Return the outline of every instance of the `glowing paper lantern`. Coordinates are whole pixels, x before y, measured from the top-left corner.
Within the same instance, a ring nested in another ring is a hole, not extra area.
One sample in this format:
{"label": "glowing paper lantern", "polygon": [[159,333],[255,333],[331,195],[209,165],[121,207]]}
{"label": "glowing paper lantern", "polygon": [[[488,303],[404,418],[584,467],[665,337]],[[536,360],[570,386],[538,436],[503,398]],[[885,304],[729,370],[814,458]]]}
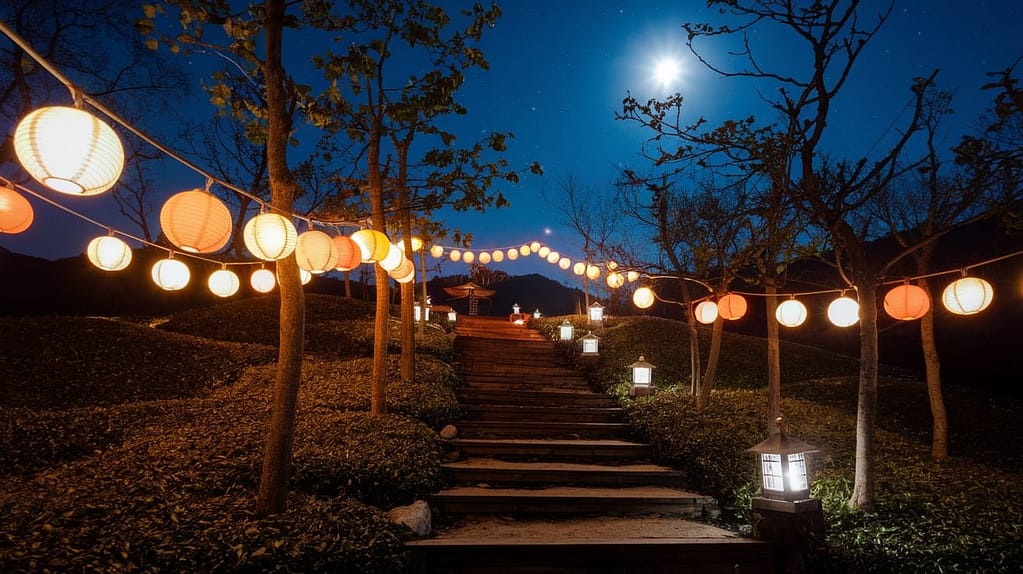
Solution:
{"label": "glowing paper lantern", "polygon": [[942,294],[943,305],[951,312],[960,315],[971,315],[981,312],[991,304],[993,297],[992,285],[983,279],[976,277],[963,277],[947,285]]}
{"label": "glowing paper lantern", "polygon": [[460,250],[456,249],[452,249],[449,254],[449,259],[453,262],[459,262],[462,258],[462,254]]}
{"label": "glowing paper lantern", "polygon": [[86,253],[88,258],[96,267],[108,271],[118,271],[124,269],[130,264],[133,254],[129,246],[122,240],[113,236],[102,236],[94,239],[88,244]]}
{"label": "glowing paper lantern", "polygon": [[628,271],[626,276],[629,283],[634,282],[638,279],[640,275],[639,272],[635,271]]}
{"label": "glowing paper lantern", "polygon": [[365,263],[377,262],[383,260],[388,254],[390,250],[391,244],[386,235],[380,231],[369,229],[362,229],[352,234],[351,238],[360,248],[362,255],[362,262]]}
{"label": "glowing paper lantern", "polygon": [[444,253],[444,248],[439,245],[433,245],[430,250],[431,255],[435,258],[441,258]]}
{"label": "glowing paper lantern", "polygon": [[14,135],[15,152],[23,168],[38,182],[58,192],[74,195],[87,196],[103,193],[113,187],[120,175],[124,164],[123,146],[115,132],[104,122],[87,112],[71,107],[54,106],[37,109],[19,122]]}
{"label": "glowing paper lantern", "polygon": [[34,218],[33,208],[26,198],[13,189],[3,186],[0,190],[0,233],[17,234],[29,228]]}
{"label": "glowing paper lantern", "polygon": [[475,256],[474,252],[470,251],[465,251],[462,256],[463,263],[470,264],[475,260]]}
{"label": "glowing paper lantern", "polygon": [[491,254],[488,252],[481,252],[479,255],[479,263],[485,265],[491,262]]}
{"label": "glowing paper lantern", "polygon": [[171,258],[158,260],[151,269],[151,274],[155,283],[163,289],[169,291],[174,291],[182,289],[187,285],[190,279],[190,272],[187,266],[181,261]]}
{"label": "glowing paper lantern", "polygon": [[697,304],[694,310],[694,316],[697,321],[703,324],[713,324],[719,315],[720,309],[720,305],[719,304],[709,300],[704,300]]}
{"label": "glowing paper lantern", "polygon": [[299,269],[300,282],[302,285],[306,285],[312,280],[313,274],[305,269]]}
{"label": "glowing paper lantern", "polygon": [[651,288],[646,286],[636,289],[633,295],[633,302],[639,309],[646,309],[652,306],[655,300],[655,295]]}
{"label": "glowing paper lantern", "polygon": [[226,245],[231,236],[232,226],[232,216],[226,205],[214,195],[198,188],[175,194],[164,203],[160,213],[160,224],[164,234],[170,242],[184,251],[191,253],[211,253],[219,250]]}
{"label": "glowing paper lantern", "polygon": [[580,276],[584,274],[586,269],[586,264],[583,262],[577,262],[573,267],[574,274]]}
{"label": "glowing paper lantern", "polygon": [[386,257],[379,261],[379,265],[386,271],[390,272],[396,269],[406,260],[402,248],[396,245],[392,244]]}
{"label": "glowing paper lantern", "polygon": [[505,257],[505,252],[501,250],[495,250],[492,255],[493,261],[499,263],[503,261]]}
{"label": "glowing paper lantern", "polygon": [[265,268],[261,268],[253,272],[250,278],[250,284],[254,290],[260,293],[268,293],[273,290],[276,284],[276,278],[273,272]]}
{"label": "glowing paper lantern", "polygon": [[243,230],[243,239],[248,250],[256,257],[263,260],[272,261],[282,259],[290,255],[294,251],[297,244],[297,231],[290,220],[278,214],[272,213],[266,213],[257,215],[248,221]]}
{"label": "glowing paper lantern", "polygon": [[611,271],[618,270],[616,269],[620,266],[614,261],[608,261],[606,265],[606,268]]}
{"label": "glowing paper lantern", "polygon": [[586,269],[586,274],[587,278],[591,280],[595,280],[599,278],[600,274],[600,268],[595,265],[588,265]]}
{"label": "glowing paper lantern", "polygon": [[717,302],[718,313],[724,320],[737,320],[744,316],[748,308],[745,298],[740,295],[732,293],[729,293],[719,298]]}
{"label": "glowing paper lantern", "polygon": [[848,327],[853,325],[859,321],[859,306],[858,302],[848,297],[843,296],[836,299],[829,304],[827,311],[828,319],[835,325],[839,327]]}
{"label": "glowing paper lantern", "polygon": [[[523,244],[519,249],[519,253],[524,257],[529,255],[532,251],[530,246]],[[536,248],[539,249],[539,247]]]}
{"label": "glowing paper lantern", "polygon": [[921,287],[907,283],[893,288],[885,295],[883,303],[884,309],[887,314],[897,320],[914,320],[923,317],[930,308],[930,299],[926,291]]}
{"label": "glowing paper lantern", "polygon": [[807,310],[804,304],[794,299],[789,299],[778,305],[775,312],[776,320],[782,325],[788,327],[797,327],[804,323],[807,317]]}
{"label": "glowing paper lantern", "polygon": [[606,281],[608,286],[613,289],[617,289],[623,286],[625,282],[625,277],[620,273],[616,271],[613,271],[607,275]]}
{"label": "glowing paper lantern", "polygon": [[546,257],[548,263],[555,264],[560,260],[560,254],[555,251],[550,251]]}
{"label": "glowing paper lantern", "polygon": [[412,236],[409,241],[410,243],[412,252],[417,252],[422,249],[424,245],[423,240],[417,236]]}
{"label": "glowing paper lantern", "polygon": [[209,277],[207,282],[209,290],[214,294],[220,297],[229,297],[237,293],[240,287],[240,281],[237,275],[233,271],[223,268],[213,272]]}
{"label": "glowing paper lantern", "polygon": [[396,280],[399,283],[408,283],[415,279],[415,270],[413,262],[406,258],[392,271],[389,271],[389,276]]}
{"label": "glowing paper lantern", "polygon": [[571,260],[567,257],[562,257],[558,262],[559,268],[563,270],[568,270],[571,266]]}
{"label": "glowing paper lantern", "polygon": [[340,235],[332,238],[337,254],[337,261],[335,264],[335,270],[342,271],[349,271],[355,269],[361,264],[362,256],[361,248],[348,236]]}
{"label": "glowing paper lantern", "polygon": [[510,261],[514,261],[517,260],[520,254],[519,250],[513,249],[509,249],[507,252],[507,256]]}
{"label": "glowing paper lantern", "polygon": [[[546,246],[542,246],[537,250],[535,251],[540,258],[546,258],[552,250]],[[531,249],[532,251],[532,246]]]}
{"label": "glowing paper lantern", "polygon": [[[539,252],[542,246],[541,245],[538,241],[533,241],[533,242],[529,244],[529,251],[535,253]],[[543,256],[542,254],[541,257]]]}
{"label": "glowing paper lantern", "polygon": [[327,233],[317,230],[310,230],[298,235],[295,252],[297,263],[300,269],[315,274],[323,273],[334,269],[337,263],[338,255],[336,244]]}

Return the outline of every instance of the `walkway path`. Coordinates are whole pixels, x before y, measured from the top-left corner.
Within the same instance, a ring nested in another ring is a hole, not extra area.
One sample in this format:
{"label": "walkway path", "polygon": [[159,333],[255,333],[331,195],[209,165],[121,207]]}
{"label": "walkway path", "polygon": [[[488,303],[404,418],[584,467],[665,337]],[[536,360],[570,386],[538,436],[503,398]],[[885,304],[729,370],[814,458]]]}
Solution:
{"label": "walkway path", "polygon": [[591,392],[580,372],[569,365],[558,347],[531,329],[501,319],[459,316],[456,327],[455,351],[465,385],[458,392],[468,416],[459,424],[458,461],[444,465],[451,486],[430,498],[439,525],[451,522],[432,538],[411,542],[417,572],[668,572],[684,568],[684,572],[772,572],[770,546],[691,519],[718,515],[714,499],[682,489],[683,473],[649,462],[651,446],[631,440],[622,410],[609,397]]}

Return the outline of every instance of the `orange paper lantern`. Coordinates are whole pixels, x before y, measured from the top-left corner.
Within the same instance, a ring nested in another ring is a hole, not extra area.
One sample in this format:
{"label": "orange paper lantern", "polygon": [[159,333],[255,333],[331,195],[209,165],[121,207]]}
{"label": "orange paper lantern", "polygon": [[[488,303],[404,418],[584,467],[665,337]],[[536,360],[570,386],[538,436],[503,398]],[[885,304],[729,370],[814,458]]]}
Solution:
{"label": "orange paper lantern", "polygon": [[164,234],[171,243],[184,251],[192,253],[211,253],[219,250],[226,245],[231,236],[232,226],[232,216],[225,204],[211,193],[198,189],[194,189],[173,195],[164,203],[160,213],[160,224]]}
{"label": "orange paper lantern", "polygon": [[728,320],[737,320],[743,317],[747,311],[748,306],[745,298],[740,295],[732,293],[728,293],[720,298],[717,302],[718,312],[723,319]]}
{"label": "orange paper lantern", "polygon": [[377,262],[385,259],[392,245],[385,234],[379,231],[370,229],[362,229],[352,234],[351,239],[360,247],[362,254],[362,263],[368,263]]}
{"label": "orange paper lantern", "polygon": [[333,237],[332,240],[337,251],[337,260],[335,264],[335,269],[339,271],[349,271],[358,267],[362,261],[362,253],[360,248],[349,236],[340,235]]}
{"label": "orange paper lantern", "polygon": [[4,187],[0,189],[0,233],[17,234],[29,228],[34,218],[33,208],[26,198],[11,188]]}
{"label": "orange paper lantern", "polygon": [[897,320],[914,320],[923,317],[930,308],[930,298],[924,289],[916,285],[906,283],[890,290],[884,297],[883,306],[886,313]]}

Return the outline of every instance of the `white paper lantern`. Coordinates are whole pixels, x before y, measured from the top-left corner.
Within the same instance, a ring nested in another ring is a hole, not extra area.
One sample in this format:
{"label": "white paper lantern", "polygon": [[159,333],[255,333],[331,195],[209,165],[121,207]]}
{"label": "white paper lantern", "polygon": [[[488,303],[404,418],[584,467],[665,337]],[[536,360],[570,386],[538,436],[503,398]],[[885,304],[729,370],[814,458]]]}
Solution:
{"label": "white paper lantern", "polygon": [[339,255],[337,245],[331,236],[324,232],[317,230],[308,230],[297,236],[295,249],[296,261],[300,269],[313,274],[323,273],[334,269],[337,264]]}
{"label": "white paper lantern", "polygon": [[985,280],[978,277],[963,277],[948,285],[943,291],[942,296],[943,305],[952,313],[960,315],[971,315],[981,312],[989,306],[993,299],[993,290],[991,285]]}
{"label": "white paper lantern", "polygon": [[715,301],[705,300],[697,304],[694,310],[694,316],[697,321],[703,324],[711,324],[715,322],[719,314],[719,306]]}
{"label": "white paper lantern", "polygon": [[493,261],[499,263],[503,261],[505,257],[505,252],[501,250],[495,250],[492,255]]}
{"label": "white paper lantern", "polygon": [[87,112],[72,107],[53,106],[36,109],[19,122],[14,135],[15,152],[22,166],[35,180],[56,191],[72,195],[87,196],[103,193],[114,186],[122,171],[124,163],[124,150],[118,136],[106,123]]}
{"label": "white paper lantern", "polygon": [[[532,252],[531,246],[524,244],[519,249],[520,255],[524,257],[529,256]],[[539,244],[537,244],[537,249],[539,249]]]}
{"label": "white paper lantern", "polygon": [[254,256],[262,260],[273,261],[285,258],[294,251],[297,245],[297,231],[290,220],[276,213],[266,213],[257,215],[248,221],[243,230],[243,237],[245,245]]}
{"label": "white paper lantern", "polygon": [[207,282],[209,290],[214,294],[220,297],[229,297],[237,293],[240,287],[240,281],[237,275],[233,271],[223,268],[213,272],[209,277]]}
{"label": "white paper lantern", "polygon": [[225,246],[231,237],[232,225],[232,216],[226,205],[214,195],[203,190],[195,189],[175,194],[164,203],[160,213],[160,224],[164,234],[170,242],[184,251],[191,253],[213,253]]}
{"label": "white paper lantern", "polygon": [[470,264],[475,260],[475,253],[471,251],[465,251],[462,256],[463,263]]}
{"label": "white paper lantern", "polygon": [[622,287],[625,282],[625,277],[621,273],[616,271],[612,271],[607,275],[606,282],[609,287],[613,289],[617,289]]}
{"label": "white paper lantern", "polygon": [[[546,259],[551,251],[550,247],[546,246],[540,246],[536,252],[539,258]],[[532,251],[532,246],[531,249]]]}
{"label": "white paper lantern", "polygon": [[456,249],[452,249],[449,254],[449,259],[453,262],[459,262],[462,258],[462,254],[460,250]]}
{"label": "white paper lantern", "polygon": [[789,299],[778,305],[775,312],[776,320],[782,325],[788,327],[796,327],[802,325],[805,321],[807,317],[807,310],[804,304],[795,299]]}
{"label": "white paper lantern", "polygon": [[518,259],[520,255],[520,251],[516,249],[509,249],[507,252],[507,257],[510,261],[514,261]]}
{"label": "white paper lantern", "polygon": [[633,295],[633,302],[639,309],[646,309],[652,306],[655,300],[655,296],[651,288],[646,286],[636,289]]}
{"label": "white paper lantern", "polygon": [[130,264],[133,254],[131,248],[122,240],[114,236],[108,236],[95,237],[88,245],[86,253],[88,258],[96,267],[108,271],[118,271],[124,269]]}
{"label": "white paper lantern", "polygon": [[859,305],[857,301],[848,297],[843,296],[836,299],[829,304],[827,311],[828,319],[835,325],[839,327],[848,327],[856,324],[859,320]]}
{"label": "white paper lantern", "polygon": [[261,268],[253,272],[250,278],[250,284],[254,290],[260,293],[268,293],[273,290],[276,285],[276,278],[273,272],[265,268]]}
{"label": "white paper lantern", "polygon": [[430,250],[431,255],[435,258],[441,258],[444,253],[444,248],[439,245],[433,245]]}
{"label": "white paper lantern", "polygon": [[415,276],[415,268],[413,262],[405,257],[400,264],[393,270],[389,272],[389,276],[399,283],[408,283],[414,280]]}
{"label": "white paper lantern", "polygon": [[588,279],[593,280],[597,280],[600,276],[600,268],[595,265],[587,265],[586,271],[586,275]]}
{"label": "white paper lantern", "polygon": [[307,285],[313,279],[313,274],[309,271],[300,268],[299,271],[300,281],[301,285]]}
{"label": "white paper lantern", "polygon": [[480,264],[486,265],[490,263],[492,258],[490,253],[485,251],[480,253],[478,259]]}
{"label": "white paper lantern", "polygon": [[155,283],[163,289],[169,291],[174,291],[182,289],[187,285],[190,279],[190,272],[187,266],[181,261],[171,258],[158,260],[151,269],[151,274]]}
{"label": "white paper lantern", "polygon": [[583,262],[576,262],[573,267],[573,273],[578,276],[582,276],[586,270],[586,264]]}
{"label": "white paper lantern", "polygon": [[571,260],[567,257],[562,257],[558,262],[559,268],[563,270],[568,270],[571,266]]}
{"label": "white paper lantern", "polygon": [[379,261],[379,265],[386,271],[390,272],[398,268],[406,259],[402,249],[396,245],[392,244],[389,249],[386,257]]}
{"label": "white paper lantern", "polygon": [[[529,244],[528,248],[530,252],[534,253],[538,253],[541,250],[542,246],[539,241],[533,241],[533,242]],[[539,255],[542,257],[545,255]]]}

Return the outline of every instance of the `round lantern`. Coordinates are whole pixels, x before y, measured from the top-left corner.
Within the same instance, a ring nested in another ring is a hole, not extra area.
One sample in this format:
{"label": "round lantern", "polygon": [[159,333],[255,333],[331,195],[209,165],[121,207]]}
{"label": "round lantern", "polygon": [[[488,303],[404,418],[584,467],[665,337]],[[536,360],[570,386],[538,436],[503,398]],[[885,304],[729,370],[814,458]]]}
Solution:
{"label": "round lantern", "polygon": [[564,270],[568,270],[571,266],[571,260],[567,257],[563,257],[558,261],[558,265],[560,269]]}
{"label": "round lantern", "polygon": [[104,122],[87,112],[71,107],[53,106],[41,108],[29,114],[18,124],[14,136],[15,151],[21,165],[35,180],[56,191],[72,195],[87,196],[103,193],[113,187],[120,175],[124,164],[124,149],[116,133]]}
{"label": "round lantern", "polygon": [[198,188],[173,195],[164,203],[160,213],[160,224],[164,234],[170,242],[184,251],[192,253],[211,253],[219,250],[226,245],[231,236],[232,226],[232,216],[226,205],[214,195]]}
{"label": "round lantern", "polygon": [[501,250],[495,250],[492,255],[493,261],[499,263],[503,261],[505,257],[505,252]]}
{"label": "round lantern", "polygon": [[6,187],[0,187],[0,233],[16,234],[26,230],[31,226],[34,218],[33,208],[26,198],[13,189]]}
{"label": "round lantern", "polygon": [[839,327],[848,327],[853,325],[859,321],[859,305],[857,301],[848,297],[843,296],[836,299],[829,304],[827,311],[828,319],[835,325]]}
{"label": "round lantern", "polygon": [[748,308],[745,298],[740,295],[732,293],[729,293],[719,298],[717,302],[718,312],[723,319],[728,320],[738,320],[744,316]]}
{"label": "round lantern", "polygon": [[[519,253],[524,257],[529,255],[532,251],[530,246],[523,244],[519,249]],[[536,248],[539,249],[539,247]]]}
{"label": "round lantern", "polygon": [[336,245],[332,238],[326,233],[318,230],[308,230],[297,236],[295,252],[297,263],[300,269],[316,274],[326,272],[335,268],[338,258],[338,254]]}
{"label": "round lantern", "polygon": [[585,273],[586,269],[586,264],[583,262],[577,262],[573,267],[573,273],[576,275],[581,276]]}
{"label": "round lantern", "polygon": [[981,312],[991,304],[993,297],[992,285],[983,279],[976,277],[963,277],[947,285],[942,294],[943,305],[951,312],[960,315],[971,315]]}
{"label": "round lantern", "polygon": [[626,276],[629,283],[634,282],[639,278],[640,274],[638,271],[628,271]]}
{"label": "round lantern", "polygon": [[213,272],[209,277],[207,282],[209,290],[214,294],[220,297],[229,297],[237,293],[240,287],[240,281],[237,275],[233,271],[223,268]]}
{"label": "round lantern", "polygon": [[606,282],[609,287],[613,289],[617,289],[622,287],[625,282],[625,277],[621,273],[616,271],[612,271],[607,275]]}
{"label": "round lantern", "polygon": [[805,305],[795,299],[789,299],[778,305],[775,312],[776,320],[782,325],[788,327],[797,327],[804,323],[807,317],[807,310]]}
{"label": "round lantern", "polygon": [[402,284],[411,282],[415,276],[415,270],[413,262],[406,258],[395,269],[389,272],[389,276],[396,280],[397,282]]}
{"label": "round lantern", "polygon": [[600,274],[600,269],[595,265],[588,265],[586,269],[586,274],[587,278],[591,280],[595,280],[599,278]]}
{"label": "round lantern", "polygon": [[390,272],[396,269],[406,260],[402,248],[395,244],[391,244],[387,256],[383,259],[379,261],[379,265],[386,271]]}
{"label": "round lantern", "polygon": [[611,271],[617,270],[619,266],[616,261],[608,261],[606,265],[607,269]]}
{"label": "round lantern", "polygon": [[435,258],[441,258],[444,253],[444,248],[439,245],[433,245],[430,250],[431,255]]}
{"label": "round lantern", "polygon": [[649,287],[644,286],[637,289],[633,294],[633,302],[639,309],[646,309],[652,306],[655,300],[655,296],[653,290]]}
{"label": "round lantern", "polygon": [[449,259],[453,262],[459,262],[462,258],[462,254],[460,250],[456,249],[452,249],[449,254]]}
{"label": "round lantern", "polygon": [[462,256],[463,263],[470,264],[475,260],[475,256],[474,252],[470,251],[465,251]]}
{"label": "round lantern", "polygon": [[355,269],[361,264],[362,258],[361,248],[348,236],[339,235],[332,238],[337,254],[337,261],[335,264],[335,270],[342,271],[349,271]]}
{"label": "round lantern", "polygon": [[158,261],[154,264],[151,270],[152,277],[155,283],[163,289],[169,291],[174,291],[182,289],[187,285],[190,279],[190,272],[187,266],[181,261],[171,258],[167,258]]}
{"label": "round lantern", "polygon": [[491,254],[488,252],[481,252],[478,257],[479,263],[485,265],[491,263]]}
{"label": "round lantern", "polygon": [[914,320],[923,317],[930,308],[930,298],[924,289],[916,285],[906,283],[890,290],[885,296],[883,302],[884,309],[887,314],[897,320]]}
{"label": "round lantern", "polygon": [[272,272],[264,267],[253,272],[250,278],[250,284],[254,290],[260,293],[268,293],[273,290],[276,284],[276,278]]}
{"label": "round lantern", "polygon": [[264,213],[255,216],[247,222],[243,230],[243,236],[244,242],[249,251],[257,258],[270,261],[282,259],[290,255],[294,250],[297,244],[297,231],[290,220],[276,213]]}
{"label": "round lantern", "polygon": [[313,275],[311,272],[300,268],[299,271],[300,281],[301,285],[305,285],[311,282]]}
{"label": "round lantern", "polygon": [[546,257],[547,262],[553,264],[557,264],[560,259],[560,254],[556,251],[550,251]]}
{"label": "round lantern", "polygon": [[[540,258],[546,258],[552,250],[546,246],[542,246],[537,250],[535,251]],[[532,251],[532,246],[531,249]]]}
{"label": "round lantern", "polygon": [[[541,249],[542,245],[537,241],[533,241],[529,246],[529,251],[533,252],[534,253],[538,253]],[[543,255],[540,256],[543,257]]]}
{"label": "round lantern", "polygon": [[507,256],[510,261],[514,261],[517,260],[520,254],[520,251],[515,249],[509,249],[507,252]]}
{"label": "round lantern", "polygon": [[711,324],[715,322],[720,312],[720,306],[719,304],[709,300],[704,300],[697,304],[694,310],[694,316],[697,321],[703,324]]}
{"label": "round lantern", "polygon": [[417,252],[422,248],[424,244],[422,239],[417,236],[412,236],[409,241],[412,252]]}
{"label": "round lantern", "polygon": [[386,235],[380,231],[369,229],[362,229],[352,234],[351,239],[360,247],[363,263],[377,262],[383,260],[388,254],[390,250],[391,244]]}
{"label": "round lantern", "polygon": [[123,240],[111,235],[94,238],[88,245],[86,253],[89,260],[98,268],[109,271],[118,271],[124,269],[130,264],[133,254],[131,249]]}

